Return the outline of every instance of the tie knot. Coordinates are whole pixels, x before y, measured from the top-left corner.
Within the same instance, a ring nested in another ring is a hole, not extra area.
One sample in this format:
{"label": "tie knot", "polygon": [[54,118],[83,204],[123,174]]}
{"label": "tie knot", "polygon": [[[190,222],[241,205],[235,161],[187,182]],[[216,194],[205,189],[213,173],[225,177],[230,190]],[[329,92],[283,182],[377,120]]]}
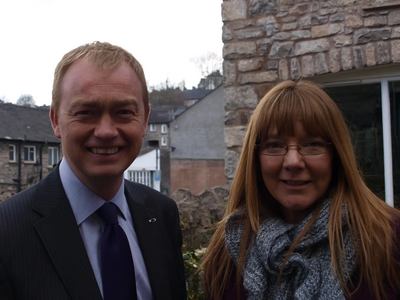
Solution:
{"label": "tie knot", "polygon": [[118,208],[114,203],[110,202],[105,202],[97,211],[98,215],[101,217],[106,224],[107,225],[113,225],[118,224],[117,214],[118,210]]}

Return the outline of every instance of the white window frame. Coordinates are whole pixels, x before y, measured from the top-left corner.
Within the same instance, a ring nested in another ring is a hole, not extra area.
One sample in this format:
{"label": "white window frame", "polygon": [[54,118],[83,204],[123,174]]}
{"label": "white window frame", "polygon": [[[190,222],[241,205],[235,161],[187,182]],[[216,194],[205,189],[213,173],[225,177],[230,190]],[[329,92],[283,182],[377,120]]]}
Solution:
{"label": "white window frame", "polygon": [[381,92],[382,114],[382,125],[384,160],[385,196],[385,202],[389,205],[393,207],[394,205],[393,173],[392,153],[391,124],[390,98],[388,83],[390,81],[400,81],[400,76],[383,76],[378,78],[369,78],[353,80],[341,81],[334,81],[330,83],[322,83],[323,87],[328,87],[350,85],[359,84],[381,83]]}
{"label": "white window frame", "polygon": [[163,136],[162,138],[161,136],[161,146],[167,146],[167,137]]}
{"label": "white window frame", "polygon": [[145,185],[152,188],[154,187],[154,171],[148,171],[144,170],[140,171],[133,171],[129,170],[128,173],[128,179],[131,181]]}
{"label": "white window frame", "polygon": [[[17,149],[16,145],[12,144],[9,144],[9,158],[10,156],[11,151],[12,151],[13,159],[9,159],[9,162],[17,162],[17,153],[16,149]],[[12,150],[11,149],[12,146]]]}
{"label": "white window frame", "polygon": [[[24,148],[24,162],[27,163],[35,163],[36,161],[36,146],[30,145],[25,145]],[[30,156],[33,155],[33,160],[30,160]],[[26,159],[26,154],[28,154],[28,159]],[[27,153],[25,152],[28,151]],[[26,150],[27,149],[29,150]]]}
{"label": "white window frame", "polygon": [[[53,166],[53,165],[58,163],[59,161],[59,148],[57,147],[48,147],[48,166]],[[56,153],[56,159],[54,159],[54,153]],[[52,154],[51,153],[51,158],[50,155],[50,150]]]}
{"label": "white window frame", "polygon": [[166,134],[168,130],[167,129],[167,125],[166,124],[162,124],[161,127],[161,132],[162,134]]}
{"label": "white window frame", "polygon": [[149,128],[150,132],[155,132],[156,130],[156,124],[149,124]]}

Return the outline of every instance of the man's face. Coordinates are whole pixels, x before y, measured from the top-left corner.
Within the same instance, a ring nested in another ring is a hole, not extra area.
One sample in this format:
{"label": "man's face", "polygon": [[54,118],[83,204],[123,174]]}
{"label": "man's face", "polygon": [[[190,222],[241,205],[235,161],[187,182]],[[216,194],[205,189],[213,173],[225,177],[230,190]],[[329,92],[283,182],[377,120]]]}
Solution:
{"label": "man's face", "polygon": [[53,128],[56,136],[61,139],[64,155],[69,165],[77,177],[89,188],[93,188],[106,182],[113,183],[122,181],[123,173],[134,160],[139,153],[146,128],[148,115],[145,110],[142,97],[142,88],[139,80],[134,71],[127,63],[123,63],[114,69],[110,70],[94,67],[84,58],[73,63],[67,71],[62,81],[60,105],[58,114],[52,110],[51,117]]}

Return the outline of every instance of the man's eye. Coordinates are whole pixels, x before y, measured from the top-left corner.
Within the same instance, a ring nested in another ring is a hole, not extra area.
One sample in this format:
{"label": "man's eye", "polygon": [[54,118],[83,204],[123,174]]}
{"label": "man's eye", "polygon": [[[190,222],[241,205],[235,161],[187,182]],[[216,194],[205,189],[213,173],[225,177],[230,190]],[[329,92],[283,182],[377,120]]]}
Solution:
{"label": "man's eye", "polygon": [[134,113],[130,110],[121,110],[120,109],[119,114],[125,114],[123,115],[128,114],[132,114]]}
{"label": "man's eye", "polygon": [[82,110],[84,111],[79,111],[75,114],[80,115],[89,115],[90,113],[90,111],[88,110]]}

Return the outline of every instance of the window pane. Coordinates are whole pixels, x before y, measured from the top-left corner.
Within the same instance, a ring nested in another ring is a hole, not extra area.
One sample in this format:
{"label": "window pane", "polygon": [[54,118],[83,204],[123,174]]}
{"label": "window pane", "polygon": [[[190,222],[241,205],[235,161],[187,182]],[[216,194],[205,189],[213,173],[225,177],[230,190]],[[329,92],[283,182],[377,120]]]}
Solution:
{"label": "window pane", "polygon": [[378,197],[385,200],[384,171],[383,146],[382,125],[381,98],[381,90],[380,83],[374,83],[374,84],[326,88],[327,92],[342,110],[348,123],[357,159],[367,185]]}
{"label": "window pane", "polygon": [[14,161],[16,160],[15,157],[15,147],[14,145],[10,145],[9,148],[9,159],[10,161]]}
{"label": "window pane", "polygon": [[392,142],[393,168],[393,178],[394,200],[394,206],[400,210],[400,139],[399,141],[400,135],[400,80],[395,82],[389,82],[389,90],[391,106],[391,120]]}
{"label": "window pane", "polygon": [[48,157],[49,165],[53,165],[53,153],[52,148],[49,148],[48,151]]}

